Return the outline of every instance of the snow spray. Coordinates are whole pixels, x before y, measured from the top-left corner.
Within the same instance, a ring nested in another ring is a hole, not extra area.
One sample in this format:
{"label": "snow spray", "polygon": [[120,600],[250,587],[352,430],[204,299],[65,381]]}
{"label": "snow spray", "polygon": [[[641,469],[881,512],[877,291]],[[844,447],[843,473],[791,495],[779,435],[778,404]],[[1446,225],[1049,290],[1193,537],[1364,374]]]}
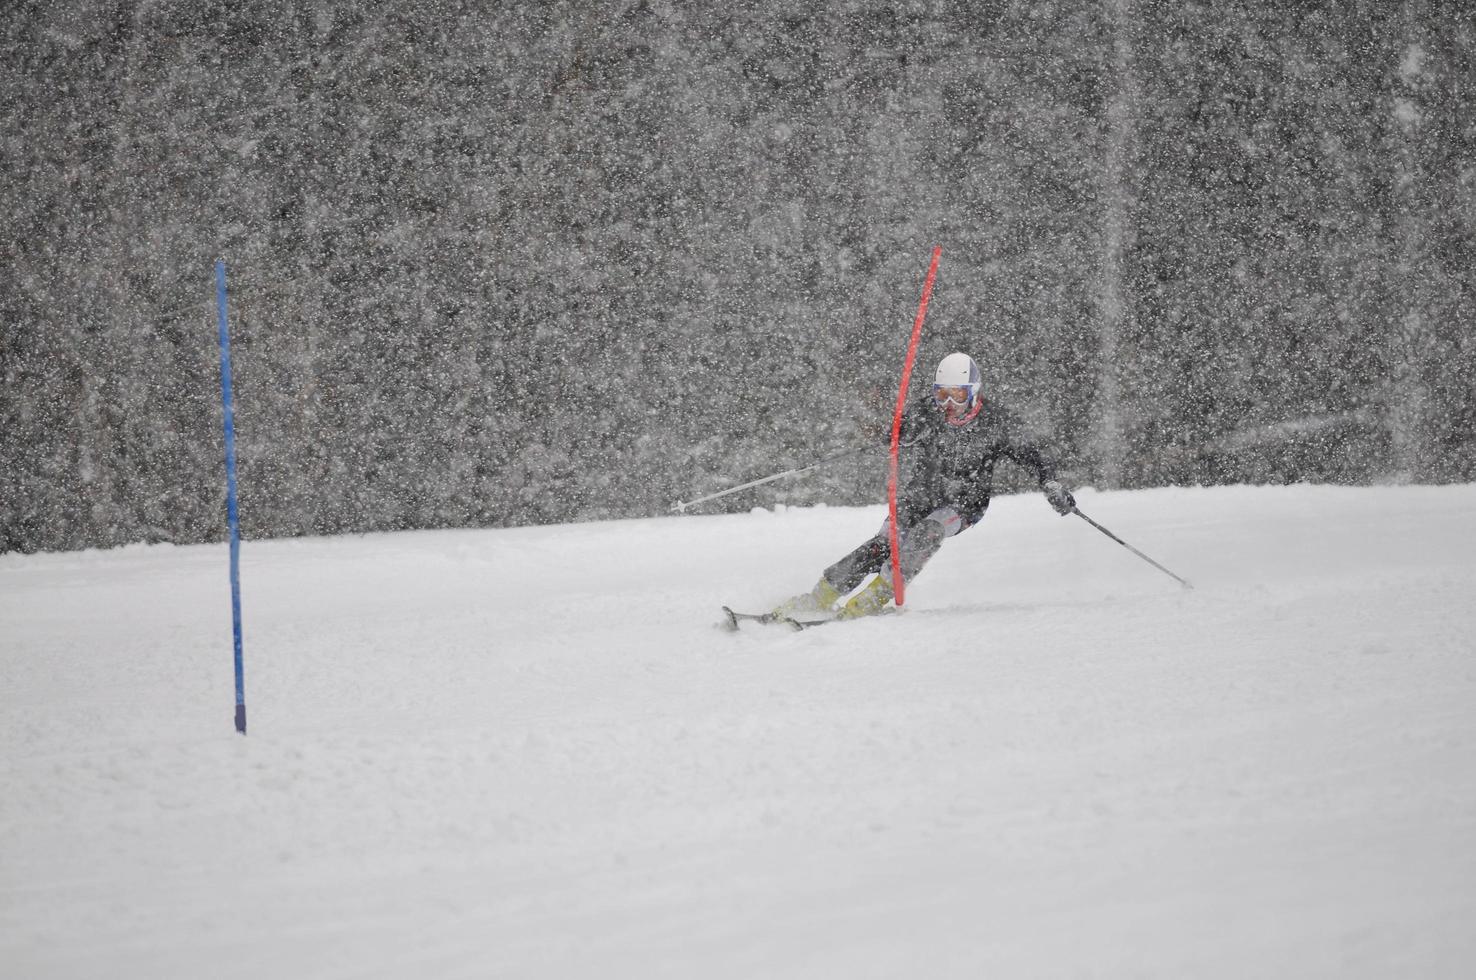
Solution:
{"label": "snow spray", "polygon": [[227,291],[225,261],[219,258],[215,261],[215,269],[224,427],[224,438],[227,484],[227,509],[229,532],[229,569],[232,609],[236,706],[235,711],[235,728],[242,735],[246,735],[246,713],[244,696],[243,650],[239,574],[239,554],[240,550],[231,368],[227,319]]}
{"label": "snow spray", "polygon": [[900,565],[900,557],[897,500],[898,468],[901,423],[906,405],[906,398],[922,327],[935,279],[942,246],[935,246],[926,278],[905,361],[894,414],[890,451],[890,463],[888,493],[892,580],[895,604],[899,607],[903,606],[905,585]]}

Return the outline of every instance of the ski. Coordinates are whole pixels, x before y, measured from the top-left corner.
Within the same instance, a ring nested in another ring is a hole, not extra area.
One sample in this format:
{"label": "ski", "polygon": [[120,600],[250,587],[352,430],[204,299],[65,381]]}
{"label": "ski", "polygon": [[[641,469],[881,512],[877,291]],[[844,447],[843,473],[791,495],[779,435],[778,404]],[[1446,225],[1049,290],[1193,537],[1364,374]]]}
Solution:
{"label": "ski", "polygon": [[735,631],[739,630],[741,622],[751,622],[767,625],[785,625],[796,631],[825,624],[831,620],[804,621],[772,613],[757,614],[736,612],[727,606],[722,606],[728,629]]}

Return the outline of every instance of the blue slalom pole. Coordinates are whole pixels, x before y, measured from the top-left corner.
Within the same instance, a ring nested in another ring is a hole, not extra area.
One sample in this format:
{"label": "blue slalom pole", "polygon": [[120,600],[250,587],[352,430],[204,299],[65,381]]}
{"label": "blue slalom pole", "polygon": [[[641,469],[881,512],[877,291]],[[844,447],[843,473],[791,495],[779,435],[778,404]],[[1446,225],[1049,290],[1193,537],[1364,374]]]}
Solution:
{"label": "blue slalom pole", "polygon": [[231,600],[232,604],[235,683],[236,700],[235,727],[242,735],[246,735],[246,712],[244,696],[243,650],[239,574],[239,553],[240,549],[232,388],[227,315],[227,292],[225,262],[219,258],[215,261],[216,291],[218,316],[227,481],[227,507],[229,531]]}

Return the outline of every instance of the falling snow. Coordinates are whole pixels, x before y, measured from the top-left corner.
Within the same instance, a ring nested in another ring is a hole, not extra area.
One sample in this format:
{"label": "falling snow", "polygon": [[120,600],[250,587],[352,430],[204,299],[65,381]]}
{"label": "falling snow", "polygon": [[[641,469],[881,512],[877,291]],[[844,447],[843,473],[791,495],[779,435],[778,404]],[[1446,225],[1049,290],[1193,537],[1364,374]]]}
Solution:
{"label": "falling snow", "polygon": [[[1475,114],[1466,87],[1476,72],[1476,10],[1459,4],[1056,2],[589,3],[71,2],[17,6],[0,33],[5,222],[0,234],[0,551],[220,540],[222,447],[210,268],[218,255],[230,265],[243,528],[249,538],[429,527],[526,525],[660,514],[671,504],[873,440],[886,428],[912,311],[932,246],[945,249],[921,361],[963,348],[980,361],[989,387],[1055,445],[1071,483],[1126,487],[1248,483],[1462,482],[1476,476]],[[858,463],[722,504],[869,504],[879,493],[874,468]]]}

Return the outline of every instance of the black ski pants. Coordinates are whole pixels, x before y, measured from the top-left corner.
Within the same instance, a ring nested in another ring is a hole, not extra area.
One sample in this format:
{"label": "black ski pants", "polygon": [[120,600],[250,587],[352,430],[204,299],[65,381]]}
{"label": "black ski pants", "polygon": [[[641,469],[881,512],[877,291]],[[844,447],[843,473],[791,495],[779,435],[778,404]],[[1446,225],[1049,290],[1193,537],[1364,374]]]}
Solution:
{"label": "black ski pants", "polygon": [[[973,524],[952,507],[944,506],[936,509],[910,524],[904,523],[899,532],[900,564],[904,580],[910,582],[939,550],[944,540],[968,528]],[[878,533],[824,571],[824,578],[842,595],[852,592],[872,574],[882,574],[890,583],[891,575],[890,519],[884,521]]]}

